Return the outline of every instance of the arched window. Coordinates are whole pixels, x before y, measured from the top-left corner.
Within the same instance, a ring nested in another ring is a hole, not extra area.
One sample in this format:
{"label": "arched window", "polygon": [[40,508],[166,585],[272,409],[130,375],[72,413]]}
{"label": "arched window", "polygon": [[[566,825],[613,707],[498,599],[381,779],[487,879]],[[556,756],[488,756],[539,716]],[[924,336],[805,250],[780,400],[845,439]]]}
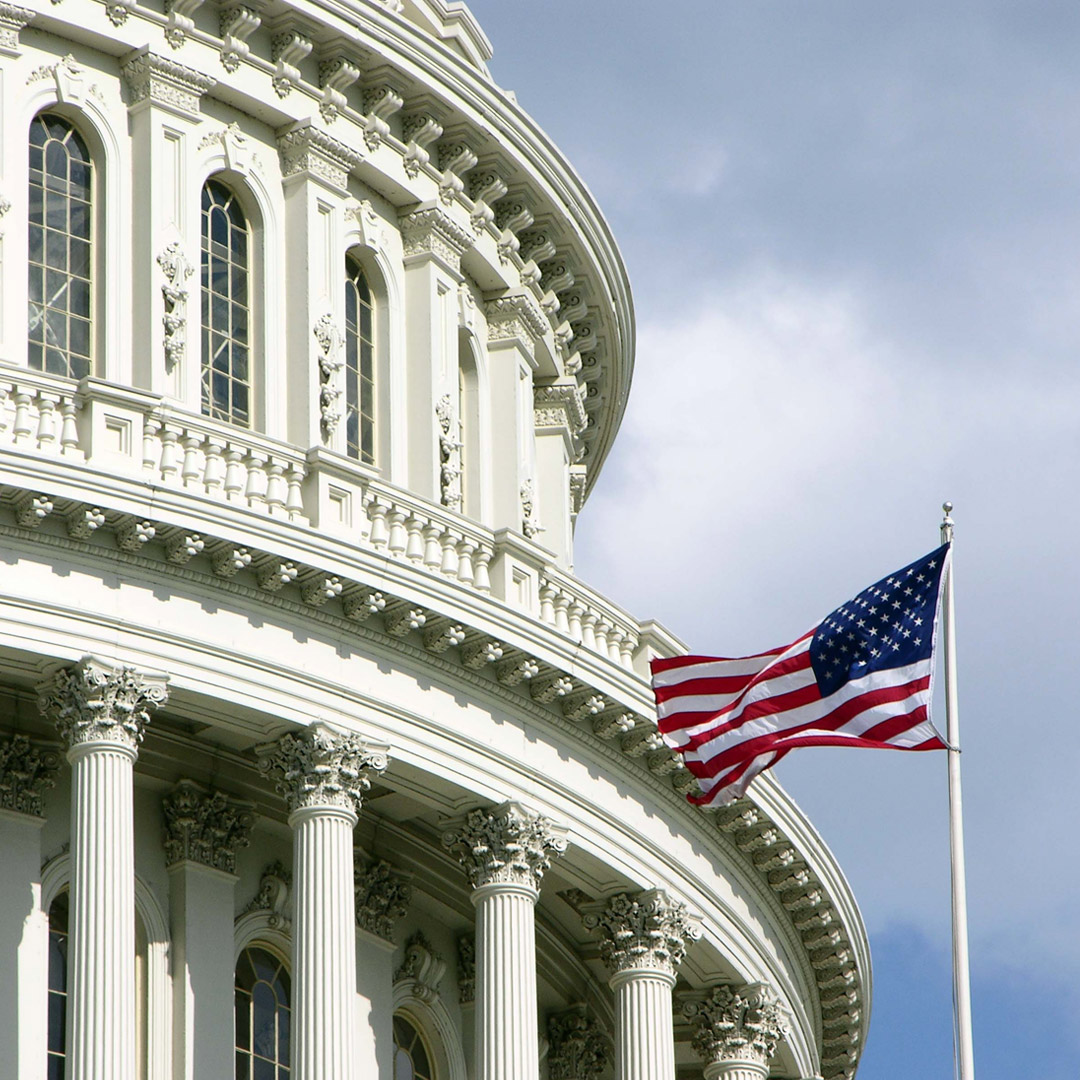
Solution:
{"label": "arched window", "polygon": [[252,374],[250,330],[250,231],[247,219],[234,193],[221,182],[211,179],[204,185],[202,193],[202,254],[201,258],[202,290],[202,413],[241,426],[250,427],[252,422]]}
{"label": "arched window", "polygon": [[236,968],[235,991],[235,1016],[236,1080],[285,1080],[289,1075],[290,1047],[290,1007],[291,987],[290,978],[283,962],[263,947],[251,946],[242,952]]}
{"label": "arched window", "polygon": [[53,900],[49,910],[48,994],[47,1057],[47,1080],[64,1080],[66,1052],[66,1023],[68,994],[67,980],[68,926],[68,894],[65,890]]}
{"label": "arched window", "polygon": [[431,1062],[431,1057],[421,1033],[407,1018],[400,1014],[396,1014],[393,1019],[394,1045],[394,1059],[393,1080],[436,1080],[436,1074]]}
{"label": "arched window", "polygon": [[375,407],[374,356],[374,308],[371,291],[363,267],[353,255],[346,255],[345,377],[345,426],[347,455],[366,464],[374,464]]}
{"label": "arched window", "polygon": [[80,379],[92,373],[92,209],[93,169],[88,146],[69,121],[53,113],[41,113],[31,123],[29,143],[29,265],[28,355],[30,368]]}

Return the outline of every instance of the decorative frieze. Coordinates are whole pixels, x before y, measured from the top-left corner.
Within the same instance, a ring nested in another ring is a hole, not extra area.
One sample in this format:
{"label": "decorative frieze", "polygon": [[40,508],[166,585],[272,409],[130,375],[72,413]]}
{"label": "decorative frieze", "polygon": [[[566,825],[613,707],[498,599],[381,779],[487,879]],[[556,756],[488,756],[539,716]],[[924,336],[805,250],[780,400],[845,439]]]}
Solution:
{"label": "decorative frieze", "polygon": [[122,64],[121,73],[127,90],[129,106],[134,107],[146,102],[164,107],[194,120],[199,117],[201,96],[216,85],[215,80],[177,62],[153,53],[145,47],[130,55]]}
{"label": "decorative frieze", "polygon": [[459,1000],[460,1004],[471,1004],[475,1001],[476,965],[475,936],[466,934],[458,937],[457,942],[457,953]]}
{"label": "decorative frieze", "polygon": [[17,734],[0,742],[0,809],[38,817],[44,817],[43,799],[45,791],[55,786],[56,778],[60,763],[60,753],[55,749],[34,743],[25,735]]}
{"label": "decorative frieze", "polygon": [[365,867],[354,865],[354,885],[356,920],[357,926],[389,942],[393,942],[396,921],[407,913],[412,897],[412,886],[389,863],[379,860]]}
{"label": "decorative frieze", "polygon": [[693,1027],[692,1045],[707,1067],[731,1062],[752,1063],[762,1067],[762,1076],[767,1075],[768,1066],[778,1044],[788,1032],[782,1007],[774,990],[766,984],[756,983],[740,987],[715,986],[704,1000],[691,1000],[684,1003],[683,1011]]}
{"label": "decorative frieze", "polygon": [[516,802],[507,802],[491,810],[479,809],[470,812],[462,825],[444,834],[442,842],[444,848],[457,857],[474,888],[498,883],[521,885],[537,889],[553,858],[565,852],[567,845],[565,830],[539,814],[530,812]]}
{"label": "decorative frieze", "polygon": [[548,327],[548,322],[533,300],[525,294],[515,294],[488,301],[485,305],[485,313],[487,318],[489,342],[515,341],[531,352],[536,342],[542,338]]}
{"label": "decorative frieze", "polygon": [[434,950],[422,932],[418,931],[411,936],[406,945],[404,961],[394,975],[394,983],[408,982],[413,996],[419,1000],[429,1004],[435,1001],[439,995],[439,986],[446,970],[446,963],[440,954]]}
{"label": "decorative frieze", "polygon": [[0,54],[7,55],[14,57],[20,55],[20,47],[19,36],[21,29],[33,19],[37,12],[7,3],[0,3]]}
{"label": "decorative frieze", "polygon": [[370,789],[372,775],[382,772],[387,766],[386,752],[368,746],[359,736],[335,731],[324,724],[317,723],[296,734],[287,734],[275,743],[258,748],[260,771],[276,778],[278,792],[286,799],[290,812],[309,807],[334,807],[359,812],[364,794]]}
{"label": "decorative frieze", "polygon": [[173,241],[157,256],[157,262],[167,279],[161,288],[164,306],[163,324],[164,332],[164,347],[166,371],[171,372],[177,363],[182,360],[185,352],[188,291],[185,284],[194,270],[179,242]]}
{"label": "decorative frieze", "polygon": [[428,207],[403,216],[400,220],[405,257],[435,256],[456,274],[460,272],[460,256],[474,244],[474,238],[470,232],[458,224],[448,213],[437,207]]}
{"label": "decorative frieze", "polygon": [[242,913],[263,912],[267,913],[267,921],[272,928],[288,932],[291,925],[291,902],[292,874],[279,859],[266,866],[261,876],[259,889],[253,899],[244,909]]}
{"label": "decorative frieze", "polygon": [[449,394],[444,394],[436,403],[436,416],[440,453],[440,498],[443,505],[460,512],[462,502],[461,475],[461,450],[462,446],[459,436],[459,425],[453,401]]}
{"label": "decorative frieze", "polygon": [[191,780],[181,780],[163,800],[165,827],[163,838],[167,865],[191,861],[231,874],[235,872],[236,851],[249,844],[253,815],[247,805],[233,800],[220,791],[207,791]]}
{"label": "decorative frieze", "polygon": [[594,1019],[589,1016],[584,1004],[548,1017],[548,1031],[549,1049],[547,1058],[549,1080],[597,1080],[607,1066],[609,1059],[609,1040]]}
{"label": "decorative frieze", "polygon": [[347,189],[349,173],[362,162],[362,155],[307,121],[280,135],[277,139],[283,177],[287,178],[299,174],[305,174],[322,181],[344,193]]}
{"label": "decorative frieze", "polygon": [[54,722],[68,747],[98,741],[122,742],[134,749],[141,743],[151,710],[164,706],[168,697],[166,676],[144,674],[131,667],[113,667],[91,657],[85,657],[76,664],[59,672],[39,687],[39,706],[44,715]]}
{"label": "decorative frieze", "polygon": [[581,434],[587,423],[581,389],[576,382],[562,382],[534,387],[534,422],[537,429],[563,428],[575,437]]}
{"label": "decorative frieze", "polygon": [[624,971],[646,969],[674,976],[685,956],[687,943],[700,937],[698,922],[690,917],[684,904],[671,898],[663,889],[653,889],[633,895],[621,893],[609,899],[602,909],[584,915],[584,925],[599,936],[600,956],[612,974]]}

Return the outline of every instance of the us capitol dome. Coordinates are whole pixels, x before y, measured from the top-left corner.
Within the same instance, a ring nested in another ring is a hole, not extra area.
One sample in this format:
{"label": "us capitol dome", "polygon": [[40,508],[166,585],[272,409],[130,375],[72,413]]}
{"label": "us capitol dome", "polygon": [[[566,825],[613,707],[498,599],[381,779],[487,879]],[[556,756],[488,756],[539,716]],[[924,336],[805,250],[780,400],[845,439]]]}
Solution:
{"label": "us capitol dome", "polygon": [[0,3],[0,911],[0,1077],[16,1080],[666,1080],[852,1077],[869,1020],[870,958],[863,923],[840,869],[806,818],[768,777],[732,807],[705,814],[684,801],[696,782],[657,736],[647,661],[684,650],[658,623],[638,620],[573,575],[573,530],[618,430],[631,381],[635,329],[625,266],[592,196],[543,131],[489,75],[490,43],[464,4],[439,0],[6,0]]}

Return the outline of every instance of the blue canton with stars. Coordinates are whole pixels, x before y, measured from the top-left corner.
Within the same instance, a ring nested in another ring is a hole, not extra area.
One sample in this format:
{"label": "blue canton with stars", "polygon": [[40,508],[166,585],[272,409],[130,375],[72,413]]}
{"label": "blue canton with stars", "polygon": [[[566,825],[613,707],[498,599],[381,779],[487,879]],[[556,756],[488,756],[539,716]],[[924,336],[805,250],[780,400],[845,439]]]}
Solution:
{"label": "blue canton with stars", "polygon": [[835,693],[850,681],[878,671],[902,667],[930,659],[941,574],[948,548],[947,544],[864,590],[825,618],[814,633],[809,649],[812,667],[823,698]]}

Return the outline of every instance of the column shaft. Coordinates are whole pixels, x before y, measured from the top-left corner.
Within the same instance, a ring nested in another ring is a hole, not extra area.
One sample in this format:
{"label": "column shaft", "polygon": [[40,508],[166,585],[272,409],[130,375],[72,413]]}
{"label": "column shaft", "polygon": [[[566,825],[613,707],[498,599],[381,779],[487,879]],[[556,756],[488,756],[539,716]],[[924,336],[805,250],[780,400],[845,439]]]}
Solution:
{"label": "column shaft", "polygon": [[479,887],[472,896],[477,912],[476,937],[477,953],[476,1027],[477,1080],[535,1080],[538,1076],[538,1051],[534,908],[538,893],[527,886],[497,884]]}
{"label": "column shaft", "polygon": [[76,744],[67,754],[73,768],[71,851],[72,860],[69,971],[70,987],[69,1036],[70,1080],[135,1080],[135,979],[133,793],[134,748],[121,743],[99,741]]}
{"label": "column shaft", "polygon": [[632,970],[620,973],[612,981],[616,999],[615,1080],[675,1080],[672,999],[673,977],[661,972]]}
{"label": "column shaft", "polygon": [[294,885],[295,889],[293,999],[294,1024],[293,1065],[296,1080],[340,1080],[355,1076],[355,1049],[354,1034],[356,982],[352,834],[357,818],[351,811],[337,807],[307,807],[294,811],[289,820],[294,832]]}
{"label": "column shaft", "polygon": [[768,1065],[747,1061],[745,1062],[734,1062],[716,1063],[706,1066],[704,1070],[705,1080],[767,1080],[769,1070]]}

